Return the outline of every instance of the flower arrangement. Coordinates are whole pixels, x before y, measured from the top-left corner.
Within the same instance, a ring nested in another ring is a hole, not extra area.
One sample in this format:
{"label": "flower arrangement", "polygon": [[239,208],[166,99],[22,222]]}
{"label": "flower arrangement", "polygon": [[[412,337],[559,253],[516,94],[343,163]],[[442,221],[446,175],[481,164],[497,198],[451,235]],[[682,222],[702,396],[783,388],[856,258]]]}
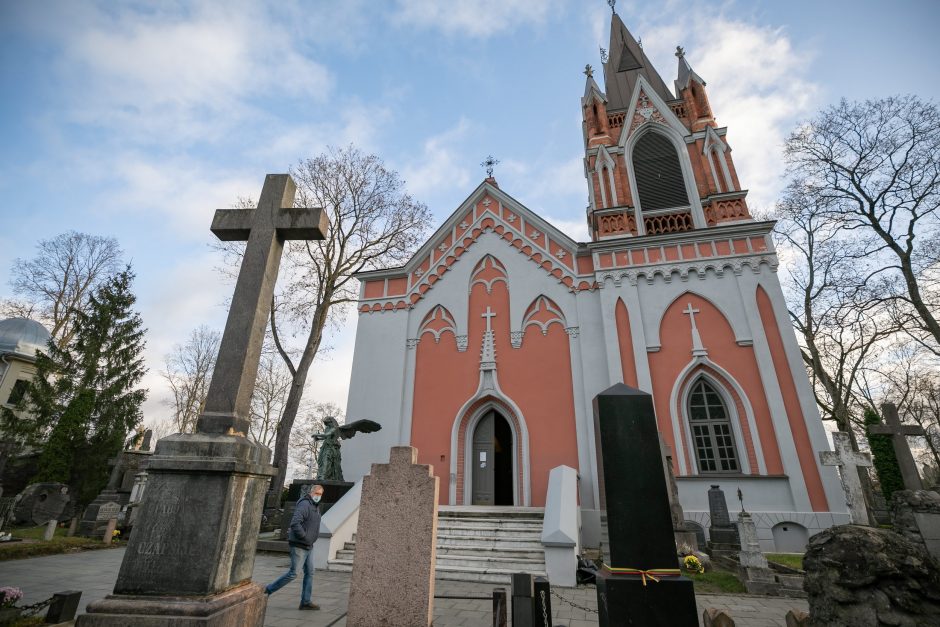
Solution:
{"label": "flower arrangement", "polygon": [[701,562],[696,556],[692,555],[687,555],[683,560],[683,565],[686,570],[700,574],[704,572],[704,568]]}
{"label": "flower arrangement", "polygon": [[0,608],[11,608],[23,597],[23,593],[21,589],[14,587],[0,587]]}
{"label": "flower arrangement", "polygon": [[120,530],[118,530],[116,529],[112,531],[112,538],[118,538],[121,534]]}

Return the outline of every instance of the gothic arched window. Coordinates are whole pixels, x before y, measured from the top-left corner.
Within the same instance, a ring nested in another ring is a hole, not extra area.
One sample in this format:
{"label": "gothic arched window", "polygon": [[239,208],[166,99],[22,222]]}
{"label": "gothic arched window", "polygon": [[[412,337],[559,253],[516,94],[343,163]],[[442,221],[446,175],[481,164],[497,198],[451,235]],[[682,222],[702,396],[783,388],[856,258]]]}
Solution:
{"label": "gothic arched window", "polygon": [[638,140],[633,150],[633,169],[640,203],[643,211],[684,207],[690,204],[677,150],[668,138],[657,132],[648,132]]}
{"label": "gothic arched window", "polygon": [[704,379],[699,379],[693,385],[688,401],[689,419],[700,472],[739,472],[739,467],[734,442],[734,438],[727,408],[719,393]]}

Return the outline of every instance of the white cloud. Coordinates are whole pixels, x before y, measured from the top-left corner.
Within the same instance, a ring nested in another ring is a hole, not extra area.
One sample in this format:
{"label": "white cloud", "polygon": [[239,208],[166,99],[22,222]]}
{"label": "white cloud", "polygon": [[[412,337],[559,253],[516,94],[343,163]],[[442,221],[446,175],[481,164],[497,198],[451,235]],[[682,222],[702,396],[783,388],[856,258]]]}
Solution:
{"label": "white cloud", "polygon": [[[425,140],[419,158],[401,168],[401,172],[409,192],[419,199],[424,199],[454,189],[466,189],[470,182],[470,165],[460,158],[461,152],[459,143],[467,138],[472,129],[472,122],[462,117],[453,128]],[[447,213],[457,207],[446,208]]]}
{"label": "white cloud", "polygon": [[562,5],[561,0],[546,0],[535,2],[528,0],[462,0],[458,2],[442,2],[438,0],[399,0],[396,13],[393,19],[400,24],[440,30],[448,34],[464,34],[476,37],[485,37],[507,31],[511,31],[520,26],[531,24],[540,25]]}

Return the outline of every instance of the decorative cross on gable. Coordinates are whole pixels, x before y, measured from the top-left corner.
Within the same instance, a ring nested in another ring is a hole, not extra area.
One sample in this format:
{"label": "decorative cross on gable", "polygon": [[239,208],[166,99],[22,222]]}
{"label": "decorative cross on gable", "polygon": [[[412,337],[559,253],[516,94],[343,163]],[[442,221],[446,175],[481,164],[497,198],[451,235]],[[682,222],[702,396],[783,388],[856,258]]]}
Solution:
{"label": "decorative cross on gable", "polygon": [[489,333],[492,331],[491,324],[491,318],[495,317],[496,313],[491,311],[491,309],[488,305],[486,312],[480,315],[485,319],[486,323],[486,332]]}
{"label": "decorative cross on gable", "polygon": [[492,178],[494,166],[498,164],[499,160],[494,158],[491,154],[480,165],[485,168],[488,178]]}
{"label": "decorative cross on gable", "polygon": [[197,431],[205,433],[225,433],[247,435],[250,421],[250,400],[255,384],[262,342],[268,319],[284,241],[324,239],[329,227],[329,220],[323,209],[293,208],[296,187],[288,174],[268,174],[266,178],[256,209],[221,209],[216,211],[210,229],[221,241],[247,241],[225,328],[203,411],[197,423]]}
{"label": "decorative cross on gable", "polygon": [[692,356],[703,356],[707,355],[707,351],[704,347],[695,320],[694,315],[701,312],[699,309],[694,309],[691,302],[689,302],[686,309],[682,313],[690,317],[692,342]]}
{"label": "decorative cross on gable", "polygon": [[923,490],[923,485],[907,441],[907,436],[921,436],[925,435],[924,429],[915,425],[905,425],[900,422],[896,406],[892,403],[884,403],[881,409],[886,424],[873,425],[868,428],[871,434],[891,435],[893,446],[902,476],[905,489],[914,490]]}
{"label": "decorative cross on gable", "polygon": [[854,524],[868,525],[869,521],[866,505],[858,472],[859,467],[872,467],[871,455],[867,453],[857,452],[852,449],[850,437],[846,432],[833,432],[834,451],[825,451],[819,452],[820,461],[824,465],[840,467],[841,480],[849,512]]}

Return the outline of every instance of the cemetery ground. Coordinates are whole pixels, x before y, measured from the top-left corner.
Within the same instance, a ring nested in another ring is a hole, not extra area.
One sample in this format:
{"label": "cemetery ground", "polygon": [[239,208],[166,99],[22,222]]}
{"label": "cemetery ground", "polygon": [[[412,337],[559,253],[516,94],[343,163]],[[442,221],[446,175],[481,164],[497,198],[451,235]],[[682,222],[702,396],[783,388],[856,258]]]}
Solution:
{"label": "cemetery ground", "polygon": [[[71,588],[83,590],[80,608],[111,593],[125,550],[121,547],[113,550],[63,554],[2,562],[0,568],[4,585],[16,585],[24,591],[24,604],[42,601],[56,592]],[[300,578],[269,598],[264,625],[272,627],[326,626],[335,622],[336,627],[345,626],[345,619],[339,618],[346,612],[350,575],[342,572],[316,571],[313,600],[323,608],[317,612],[302,612],[298,610]],[[786,613],[792,609],[807,611],[806,600],[739,594],[705,594],[697,591],[696,597],[699,617],[707,606],[726,610],[734,617],[737,627],[784,627]],[[556,593],[587,610],[576,608],[552,597],[553,625],[567,627],[585,627],[597,625],[596,592],[592,585],[575,588],[557,588]],[[436,599],[434,627],[491,625],[491,601]],[[255,562],[253,580],[262,583],[272,581],[287,568],[287,555],[259,553]],[[434,593],[439,596],[490,596],[495,585],[437,580]]]}
{"label": "cemetery ground", "polygon": [[[43,539],[45,526],[35,526],[19,527],[3,530],[11,533],[13,538],[18,541],[0,543],[0,562],[26,558],[75,552],[116,548],[122,545],[120,538],[116,537],[111,544],[106,544],[99,538],[76,536],[67,536],[68,524],[63,524],[58,526],[52,539],[47,541]],[[5,570],[1,565],[0,571]]]}

